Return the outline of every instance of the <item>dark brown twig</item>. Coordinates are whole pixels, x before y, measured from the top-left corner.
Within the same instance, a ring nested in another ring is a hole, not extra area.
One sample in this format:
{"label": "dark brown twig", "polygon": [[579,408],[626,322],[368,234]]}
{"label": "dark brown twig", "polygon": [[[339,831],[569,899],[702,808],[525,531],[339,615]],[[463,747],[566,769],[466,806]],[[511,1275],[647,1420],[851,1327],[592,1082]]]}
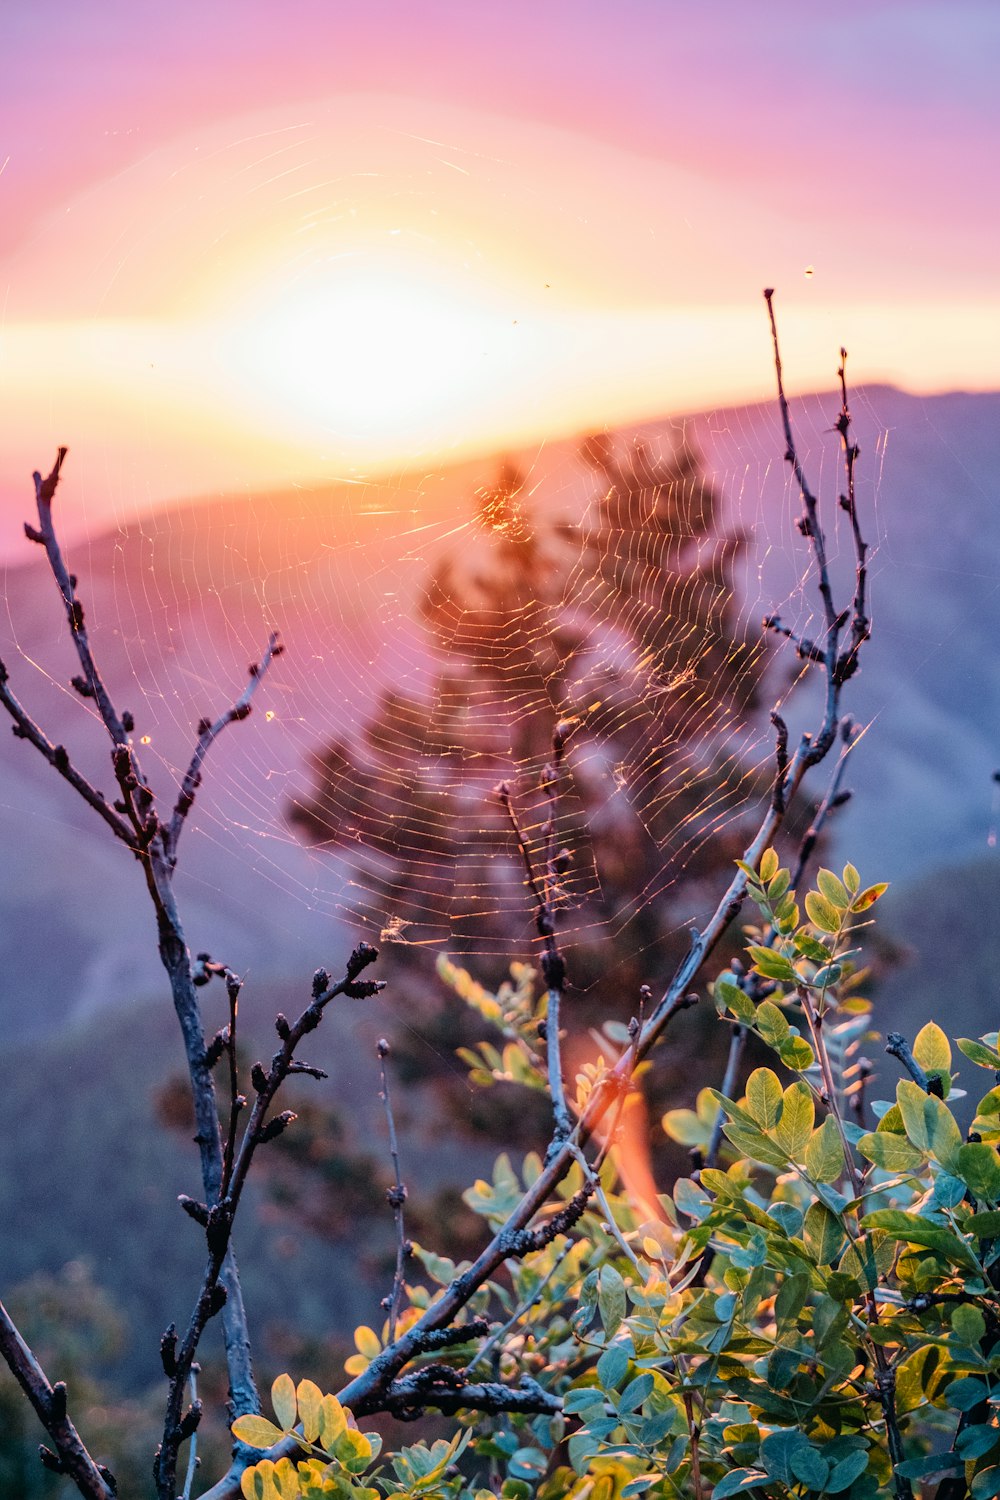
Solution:
{"label": "dark brown twig", "polygon": [[[25,525],[27,538],[44,547],[62,601],[82,674],[71,681],[80,695],[93,701],[112,744],[111,759],[120,794],[112,812],[99,792],[73,770],[63,749],[50,743],[6,687],[6,670],[1,671],[0,702],[14,720],[14,731],[30,741],[139,858],[156,914],[160,957],[169,978],[173,1000],[184,1039],[193,1098],[206,1204],[216,1204],[222,1191],[223,1150],[211,1070],[194,983],[193,969],[172,887],[176,842],[208,749],[223,727],[249,713],[250,696],[279,647],[273,635],[261,665],[251,670],[251,683],[234,705],[213,724],[202,724],[198,742],[168,827],[158,820],[154,795],[143,774],[131,736],[132,716],[115,708],[96,662],[77,591],[77,579],[66,566],[54,527],[52,508],[67,450],[61,447],[49,476],[33,475],[39,527]],[[247,1323],[235,1260],[228,1250],[220,1271],[225,1297],[224,1334],[233,1414],[260,1410],[250,1357]]]}
{"label": "dark brown twig", "polygon": [[387,1199],[392,1209],[397,1241],[395,1266],[391,1294],[382,1302],[388,1313],[389,1342],[394,1342],[404,1283],[405,1264],[409,1250],[405,1232],[404,1213],[407,1191],[401,1177],[399,1151],[391,1102],[386,1062],[390,1049],[388,1041],[383,1038],[376,1043],[380,1069],[380,1097],[386,1117],[390,1151],[394,1172],[394,1183],[387,1191]]}
{"label": "dark brown twig", "polygon": [[266,1071],[259,1063],[251,1070],[256,1097],[233,1160],[226,1193],[210,1205],[181,1205],[204,1225],[209,1257],[199,1295],[182,1341],[171,1348],[172,1368],[162,1442],[154,1469],[159,1493],[166,1500],[172,1500],[175,1487],[178,1449],[187,1435],[182,1410],[184,1391],[205,1326],[226,1304],[226,1288],[221,1275],[230,1251],[232,1228],[255,1151],[278,1135],[296,1118],[289,1110],[268,1119],[268,1111],[285,1078],[293,1070],[294,1052],[304,1036],[317,1028],[328,1004],[340,995],[363,999],[384,989],[384,981],[364,980],[358,976],[379,957],[376,949],[363,942],[352,952],[341,980],[332,984],[326,970],[318,970],[313,979],[311,1001],[293,1024],[280,1015],[275,1024],[282,1044]]}
{"label": "dark brown twig", "polygon": [[550,1155],[572,1133],[573,1125],[566,1099],[562,1070],[560,1023],[561,998],[565,979],[565,967],[555,935],[555,893],[558,879],[569,859],[568,851],[556,852],[556,818],[559,774],[571,725],[568,721],[559,721],[553,735],[553,759],[542,771],[541,788],[548,801],[548,816],[543,830],[546,846],[546,873],[540,880],[536,873],[532,856],[518,819],[507,783],[501,783],[497,790],[497,796],[509,819],[525,869],[527,884],[535,904],[536,928],[542,943],[542,969],[547,988],[547,1002],[545,1027],[548,1082],[553,1111],[554,1131],[549,1150]]}
{"label": "dark brown twig", "polygon": [[182,780],[178,796],[169,824],[162,833],[166,856],[172,863],[176,863],[178,842],[186,819],[202,780],[202,768],[206,757],[214,742],[229,724],[241,721],[250,715],[252,698],[274,659],[283,653],[277,632],[271,632],[261,663],[251,665],[247,686],[233,704],[214,721],[203,720],[199,728],[198,740],[190,762]]}
{"label": "dark brown twig", "polygon": [[114,1500],[116,1489],[112,1476],[91,1457],[67,1413],[65,1386],[60,1383],[53,1386],[14,1324],[5,1307],[0,1302],[0,1353],[35,1411],[55,1447],[55,1455],[50,1454],[47,1466],[72,1479],[80,1493],[92,1500]]}

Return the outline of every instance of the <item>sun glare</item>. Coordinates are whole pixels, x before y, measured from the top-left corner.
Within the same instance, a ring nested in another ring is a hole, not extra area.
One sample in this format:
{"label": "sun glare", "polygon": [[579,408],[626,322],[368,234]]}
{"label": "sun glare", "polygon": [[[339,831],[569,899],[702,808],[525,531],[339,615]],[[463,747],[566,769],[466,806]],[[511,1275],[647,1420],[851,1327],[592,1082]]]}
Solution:
{"label": "sun glare", "polygon": [[409,445],[456,427],[456,419],[471,412],[482,389],[503,376],[508,340],[501,312],[450,291],[437,279],[368,268],[351,272],[336,270],[324,285],[316,281],[242,318],[223,342],[231,353],[243,394],[256,405],[268,424],[300,437],[354,444],[375,440]]}

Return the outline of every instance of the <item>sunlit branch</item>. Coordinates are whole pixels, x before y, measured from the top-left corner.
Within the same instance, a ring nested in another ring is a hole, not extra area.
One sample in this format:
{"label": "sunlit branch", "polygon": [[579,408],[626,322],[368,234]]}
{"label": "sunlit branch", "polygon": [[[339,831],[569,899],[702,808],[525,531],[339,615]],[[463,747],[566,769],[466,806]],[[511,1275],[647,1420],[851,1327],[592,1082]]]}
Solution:
{"label": "sunlit branch", "polygon": [[260,663],[253,663],[249,670],[249,680],[243,692],[235,702],[213,722],[204,719],[199,727],[199,736],[195,750],[182,780],[178,796],[169,824],[164,832],[163,839],[166,854],[171,863],[176,863],[177,847],[182,829],[202,779],[202,767],[206,757],[214,742],[228,725],[245,719],[251,712],[251,700],[274,659],[283,653],[277,632],[272,632]]}

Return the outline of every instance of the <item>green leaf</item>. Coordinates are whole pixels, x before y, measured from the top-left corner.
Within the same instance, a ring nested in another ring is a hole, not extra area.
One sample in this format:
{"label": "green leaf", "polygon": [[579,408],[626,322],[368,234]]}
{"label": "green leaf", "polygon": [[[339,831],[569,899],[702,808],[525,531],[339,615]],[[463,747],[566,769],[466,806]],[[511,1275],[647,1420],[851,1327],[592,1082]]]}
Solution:
{"label": "green leaf", "polygon": [[720,976],[714,983],[712,992],[716,1007],[720,1014],[727,1008],[742,1021],[752,1021],[754,1012],[753,1002],[732,980],[731,975],[726,974]]}
{"label": "green leaf", "polygon": [[790,1036],[778,1046],[778,1055],[785,1066],[794,1071],[804,1071],[812,1067],[815,1062],[815,1057],[812,1047],[802,1036]]}
{"label": "green leaf", "polygon": [[631,1358],[631,1350],[622,1344],[614,1344],[603,1351],[597,1362],[596,1368],[597,1378],[606,1390],[616,1390],[628,1370]]}
{"label": "green leaf", "polygon": [[686,1108],[668,1110],[663,1116],[661,1122],[664,1132],[672,1139],[688,1147],[704,1145],[710,1137],[710,1133],[694,1111]]}
{"label": "green leaf", "polygon": [[930,1249],[942,1255],[954,1265],[960,1265],[977,1273],[981,1270],[967,1243],[948,1228],[934,1223],[917,1215],[898,1210],[879,1210],[867,1215],[862,1221],[863,1228],[882,1228],[893,1238]]}
{"label": "green leaf", "polygon": [[985,1336],[986,1326],[982,1312],[972,1304],[964,1303],[955,1307],[951,1316],[952,1327],[961,1343],[971,1348],[977,1348]]}
{"label": "green leaf", "polygon": [[762,883],[766,883],[773,879],[779,868],[779,858],[774,848],[767,848],[761,857],[759,867],[759,878]]}
{"label": "green leaf", "polygon": [[793,1083],[784,1093],[779,1120],[774,1132],[775,1139],[790,1157],[798,1161],[805,1150],[813,1129],[815,1111],[811,1092],[803,1083]]}
{"label": "green leaf", "polygon": [[263,1450],[270,1448],[284,1437],[284,1432],[272,1422],[260,1415],[248,1414],[236,1419],[231,1429],[235,1437],[250,1447]]}
{"label": "green leaf", "polygon": [[816,1492],[821,1492],[826,1488],[830,1470],[829,1462],[823,1459],[815,1448],[811,1446],[792,1453],[790,1467],[794,1478]]}
{"label": "green leaf", "polygon": [[956,1172],[959,1151],[963,1143],[962,1133],[946,1104],[935,1096],[927,1094],[910,1080],[901,1080],[897,1086],[897,1100],[907,1134],[914,1145],[930,1152],[948,1171]]}
{"label": "green leaf", "polygon": [[748,949],[755,970],[764,977],[788,984],[797,983],[797,977],[791,962],[772,948],[751,944]]}
{"label": "green leaf", "polygon": [[860,888],[860,876],[857,870],[852,864],[848,863],[844,868],[842,875],[842,879],[845,887],[851,895],[855,895]]}
{"label": "green leaf", "polygon": [[955,1474],[962,1469],[962,1461],[955,1453],[949,1450],[928,1455],[920,1458],[907,1460],[896,1467],[895,1472],[903,1478],[920,1480],[926,1479],[932,1482],[949,1475]]}
{"label": "green leaf", "polygon": [[856,1238],[846,1249],[839,1265],[840,1272],[851,1277],[865,1289],[873,1291],[890,1270],[896,1253],[893,1241],[884,1233],[877,1230]]}
{"label": "green leaf", "polygon": [[755,1022],[758,1032],[770,1046],[779,1047],[790,1035],[789,1023],[783,1013],[771,1001],[766,1001],[757,1007]]}
{"label": "green leaf", "polygon": [[847,1489],[868,1467],[868,1451],[856,1451],[848,1455],[832,1467],[826,1485],[826,1493],[837,1494]]}
{"label": "green leaf", "polygon": [[838,934],[844,917],[823,895],[816,891],[809,891],[805,898],[805,908],[810,921],[819,931],[831,934]]}
{"label": "green leaf", "polygon": [[742,1155],[762,1164],[782,1168],[786,1168],[788,1159],[786,1153],[774,1142],[760,1131],[737,1122],[729,1122],[724,1127],[724,1133]]}
{"label": "green leaf", "polygon": [[828,1115],[809,1140],[805,1153],[805,1168],[811,1180],[818,1183],[831,1183],[837,1181],[844,1169],[844,1154],[839,1132],[832,1116]]}
{"label": "green leaf", "polygon": [[746,1093],[747,1107],[756,1124],[765,1130],[770,1130],[777,1124],[782,1112],[782,1088],[777,1076],[767,1068],[757,1068],[747,1080]]}
{"label": "green leaf", "polygon": [[840,912],[846,911],[850,904],[850,898],[845,887],[835,874],[827,869],[821,868],[817,875],[817,884],[822,895],[833,908]]}
{"label": "green leaf", "polygon": [[640,1408],[653,1390],[655,1381],[652,1373],[644,1372],[631,1381],[622,1392],[618,1405],[619,1412],[632,1412]]}
{"label": "green leaf", "polygon": [[962,1145],[957,1154],[957,1174],[966,1184],[976,1199],[982,1203],[1000,1203],[1000,1159],[995,1148],[985,1143],[979,1142]]}
{"label": "green leaf", "polygon": [[992,1466],[976,1474],[971,1481],[970,1493],[974,1500],[995,1500],[1000,1494],[1000,1466]]}
{"label": "green leaf", "polygon": [[791,1459],[796,1452],[804,1452],[810,1447],[809,1442],[800,1429],[777,1429],[762,1440],[760,1447],[760,1461],[772,1478],[780,1483],[788,1485],[794,1482],[794,1476],[791,1466]]}
{"label": "green leaf", "polygon": [[804,956],[819,964],[824,964],[830,962],[832,955],[831,947],[820,942],[808,932],[802,931],[795,933],[794,944],[798,951]]}
{"label": "green leaf", "polygon": [[279,1423],[284,1431],[289,1432],[295,1427],[297,1419],[297,1402],[295,1385],[289,1374],[280,1374],[273,1383],[271,1391],[272,1406]]}
{"label": "green leaf", "polygon": [[957,1043],[958,1047],[967,1058],[976,1064],[994,1071],[1000,1070],[1000,1052],[980,1041],[970,1039],[958,1038]]}
{"label": "green leaf", "polygon": [[918,1033],[912,1048],[914,1058],[925,1071],[950,1071],[952,1055],[950,1044],[944,1032],[933,1022],[928,1022]]}
{"label": "green leaf", "polygon": [[887,1131],[863,1135],[858,1143],[858,1149],[865,1158],[884,1170],[892,1173],[920,1171],[925,1163],[925,1154],[904,1137]]}
{"label": "green leaf", "polygon": [[800,1272],[784,1278],[775,1299],[775,1315],[779,1328],[794,1322],[805,1303],[810,1287],[810,1277],[808,1272]]}
{"label": "green leaf", "polygon": [[769,1476],[763,1471],[742,1468],[730,1470],[712,1489],[712,1500],[727,1500],[727,1497],[745,1494],[770,1482]]}
{"label": "green leaf", "polygon": [[820,1266],[832,1264],[837,1257],[847,1237],[840,1220],[823,1204],[815,1201],[809,1208],[805,1216],[802,1234],[803,1240],[813,1260]]}
{"label": "green leaf", "polygon": [[626,1315],[626,1296],[624,1284],[621,1276],[613,1266],[603,1265],[600,1270],[599,1279],[598,1305],[606,1336],[612,1338]]}

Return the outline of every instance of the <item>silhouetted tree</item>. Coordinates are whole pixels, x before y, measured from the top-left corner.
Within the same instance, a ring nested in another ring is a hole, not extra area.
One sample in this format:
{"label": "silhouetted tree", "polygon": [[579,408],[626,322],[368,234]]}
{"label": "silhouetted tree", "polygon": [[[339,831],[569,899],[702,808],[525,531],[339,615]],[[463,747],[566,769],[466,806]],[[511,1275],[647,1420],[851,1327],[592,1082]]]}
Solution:
{"label": "silhouetted tree", "polygon": [[687,441],[660,458],[640,438],[626,446],[601,433],[582,443],[581,458],[599,476],[603,488],[579,520],[567,521],[532,505],[525,475],[508,462],[479,493],[473,532],[428,577],[419,605],[436,663],[429,690],[421,695],[402,683],[386,691],[357,735],[340,737],[315,755],[313,795],[289,809],[291,820],[307,841],[348,854],[357,914],[394,937],[459,953],[524,951],[531,933],[522,859],[494,787],[507,783],[527,848],[538,858],[550,804],[546,787],[554,726],[565,724],[568,748],[556,806],[557,844],[566,849],[558,922],[573,981],[580,989],[613,970],[627,1005],[670,957],[672,905],[663,895],[680,871],[697,880],[727,864],[739,852],[749,775],[734,737],[754,705],[759,675],[746,669],[757,646],[742,641],[732,586],[733,564],[745,545],[743,535],[725,530],[719,495]]}

